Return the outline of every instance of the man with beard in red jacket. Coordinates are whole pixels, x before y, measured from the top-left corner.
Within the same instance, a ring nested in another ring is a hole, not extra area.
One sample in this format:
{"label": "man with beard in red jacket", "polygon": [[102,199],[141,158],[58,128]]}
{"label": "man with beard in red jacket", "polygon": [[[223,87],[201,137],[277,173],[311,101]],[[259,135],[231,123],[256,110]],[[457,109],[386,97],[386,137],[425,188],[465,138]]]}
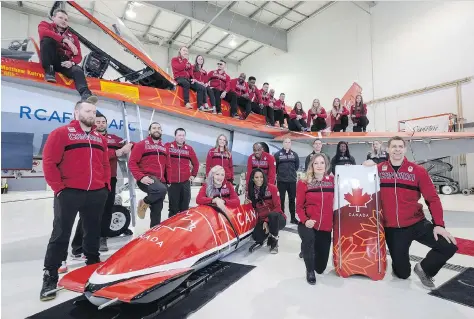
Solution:
{"label": "man with beard in red jacket", "polygon": [[199,162],[193,148],[189,145],[185,143],[186,131],[182,128],[175,129],[175,141],[166,144],[167,158],[167,180],[170,185],[169,188],[169,217],[171,217],[182,211],[188,210],[191,197],[191,183],[197,175],[199,168]]}
{"label": "man with beard in red jacket", "polygon": [[[389,160],[378,164],[378,168],[381,190],[381,202],[385,220],[385,231],[386,241],[392,261],[392,267],[394,275],[402,279],[406,279],[410,276],[411,270],[409,251],[412,241],[416,241],[431,248],[431,249],[423,260],[415,265],[414,272],[420,279],[425,288],[434,289],[433,278],[446,263],[457,252],[456,240],[445,228],[443,217],[443,210],[440,199],[430,178],[425,168],[405,159],[406,147],[405,141],[401,137],[395,136],[388,141]],[[432,217],[432,223],[426,219],[422,205],[418,202],[422,194]],[[363,163],[368,166],[376,165],[371,159]]]}
{"label": "man with beard in red jacket", "polygon": [[163,207],[163,203],[167,192],[166,181],[166,173],[167,151],[165,146],[162,141],[162,127],[158,122],[152,122],[149,127],[149,136],[135,145],[131,153],[129,161],[129,167],[132,174],[137,181],[138,187],[148,195],[145,198],[140,200],[138,204],[137,216],[142,219],[145,217],[146,210],[150,207],[150,229],[161,222],[161,214]]}
{"label": "man with beard in red jacket", "polygon": [[45,71],[45,81],[56,83],[55,72],[59,72],[69,78],[73,79],[77,90],[81,96],[82,100],[88,99],[92,94],[88,87],[83,69],[79,65],[82,59],[80,43],[78,37],[68,29],[68,14],[63,9],[58,9],[54,11],[52,18],[52,23],[43,20],[38,26],[39,37],[40,41],[40,58],[42,66]]}
{"label": "man with beard in red jacket", "polygon": [[53,229],[46,252],[44,263],[43,285],[40,294],[40,300],[44,301],[53,299],[57,296],[55,291],[58,280],[58,270],[62,261],[66,259],[70,236],[77,212],[80,213],[84,230],[83,249],[87,265],[99,263],[100,223],[105,204],[110,187],[110,166],[106,139],[99,133],[95,131],[94,124],[96,113],[96,105],[85,101],[76,103],[74,111],[75,120],[52,131],[49,135],[44,148],[43,157],[43,165],[45,180],[54,192],[54,214]]}
{"label": "man with beard in red jacket", "polygon": [[[131,143],[124,145],[121,142],[123,139],[116,135],[107,133],[107,120],[104,115],[97,111],[96,115],[95,124],[96,126],[95,131],[99,133],[106,138],[107,142],[110,168],[110,191],[107,198],[101,221],[101,229],[100,246],[99,251],[103,252],[108,251],[107,242],[107,236],[110,226],[112,215],[112,211],[115,200],[117,177],[117,167],[118,157],[129,153],[132,147]],[[80,258],[83,252],[82,245],[83,238],[82,219],[80,218],[76,227],[76,232],[71,244],[73,258]],[[59,272],[62,273],[67,272],[67,266],[65,260]]]}

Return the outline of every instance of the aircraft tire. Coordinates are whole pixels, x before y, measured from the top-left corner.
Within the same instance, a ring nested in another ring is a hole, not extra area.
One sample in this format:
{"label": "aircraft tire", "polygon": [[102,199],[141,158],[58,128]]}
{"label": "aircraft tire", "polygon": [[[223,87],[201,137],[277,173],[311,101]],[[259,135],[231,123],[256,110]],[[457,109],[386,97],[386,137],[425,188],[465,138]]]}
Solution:
{"label": "aircraft tire", "polygon": [[123,206],[119,205],[114,205],[112,210],[112,214],[111,223],[108,232],[107,237],[117,237],[126,232],[130,224],[131,220],[131,215],[129,209]]}

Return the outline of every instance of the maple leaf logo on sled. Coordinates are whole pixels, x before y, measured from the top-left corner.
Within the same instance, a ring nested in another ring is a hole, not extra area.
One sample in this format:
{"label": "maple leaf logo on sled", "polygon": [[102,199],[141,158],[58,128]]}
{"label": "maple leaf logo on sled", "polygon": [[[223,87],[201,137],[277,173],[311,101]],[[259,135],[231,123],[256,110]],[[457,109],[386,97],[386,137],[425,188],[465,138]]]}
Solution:
{"label": "maple leaf logo on sled", "polygon": [[356,208],[356,212],[360,212],[360,207],[364,207],[366,208],[367,203],[371,201],[371,196],[366,193],[362,195],[362,188],[354,188],[356,189],[352,189],[352,194],[349,193],[344,195],[344,199],[349,202],[349,207],[354,207]]}

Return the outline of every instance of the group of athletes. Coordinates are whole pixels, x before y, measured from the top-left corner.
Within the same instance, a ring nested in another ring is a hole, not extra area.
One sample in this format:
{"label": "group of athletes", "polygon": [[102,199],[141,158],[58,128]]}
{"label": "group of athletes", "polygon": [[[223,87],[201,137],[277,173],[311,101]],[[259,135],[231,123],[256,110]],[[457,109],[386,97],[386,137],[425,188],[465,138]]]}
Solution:
{"label": "group of athletes", "polygon": [[[55,298],[59,273],[68,271],[65,265],[70,237],[77,212],[81,215],[73,245],[73,253],[82,256],[88,265],[100,262],[100,251],[107,251],[106,238],[115,197],[116,175],[118,157],[129,154],[129,167],[139,187],[147,195],[138,204],[137,215],[143,219],[150,210],[150,228],[160,223],[165,195],[169,197],[169,217],[189,208],[191,196],[191,183],[198,173],[199,163],[194,150],[186,141],[186,131],[181,128],[175,129],[175,141],[163,144],[161,124],[154,122],[149,126],[147,138],[137,143],[121,143],[122,139],[107,132],[107,120],[104,115],[97,113],[95,104],[87,100],[76,103],[74,111],[75,119],[68,124],[52,131],[45,144],[43,155],[43,167],[46,180],[54,192],[54,217],[53,228],[45,256],[43,282],[39,299],[48,300]],[[302,242],[300,255],[305,261],[307,283],[316,284],[315,272],[322,274],[327,266],[332,238],[334,189],[334,165],[355,165],[346,142],[339,143],[336,154],[330,161],[327,155],[321,152],[322,142],[318,140],[313,141],[313,152],[306,157],[304,177],[298,181],[299,155],[291,149],[291,139],[285,139],[281,150],[272,155],[264,150],[264,145],[255,143],[247,164],[245,203],[251,203],[258,216],[258,222],[253,232],[254,243],[251,248],[262,245],[266,239],[271,253],[278,253],[279,232],[286,226],[286,216],[284,207],[286,192],[289,198],[290,222],[297,225]],[[381,203],[384,213],[386,241],[392,261],[393,275],[403,279],[410,277],[409,247],[414,240],[431,248],[425,258],[413,268],[425,287],[434,289],[433,278],[457,250],[455,239],[445,228],[441,203],[426,169],[405,159],[406,145],[401,137],[393,137],[388,142],[388,152],[383,151],[379,142],[375,142],[363,165],[377,165],[381,184]],[[195,200],[198,205],[211,205],[224,211],[242,204],[233,186],[233,164],[227,138],[221,134],[206,158],[206,181]],[[431,222],[426,219],[419,200],[422,194],[433,218]]]}

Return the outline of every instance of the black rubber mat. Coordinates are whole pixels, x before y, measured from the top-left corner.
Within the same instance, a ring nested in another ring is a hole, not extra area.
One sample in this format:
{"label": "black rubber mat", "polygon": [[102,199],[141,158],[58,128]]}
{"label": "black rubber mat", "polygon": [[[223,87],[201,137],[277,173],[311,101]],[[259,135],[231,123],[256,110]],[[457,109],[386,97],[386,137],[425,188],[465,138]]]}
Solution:
{"label": "black rubber mat", "polygon": [[[194,274],[190,278],[185,285],[178,287],[176,291],[153,303],[138,305],[122,304],[99,310],[86,299],[82,296],[70,300],[53,307],[29,317],[33,319],[53,319],[57,318],[66,319],[137,319],[141,318],[146,319],[156,318],[165,319],[175,319],[186,318],[193,313],[197,311],[207,303],[213,299],[216,295],[229,287],[255,268],[254,266],[218,261]],[[207,280],[201,280],[204,276]]]}
{"label": "black rubber mat", "polygon": [[474,308],[474,268],[467,268],[467,269],[451,279],[436,289],[429,294],[437,297],[470,307]]}

